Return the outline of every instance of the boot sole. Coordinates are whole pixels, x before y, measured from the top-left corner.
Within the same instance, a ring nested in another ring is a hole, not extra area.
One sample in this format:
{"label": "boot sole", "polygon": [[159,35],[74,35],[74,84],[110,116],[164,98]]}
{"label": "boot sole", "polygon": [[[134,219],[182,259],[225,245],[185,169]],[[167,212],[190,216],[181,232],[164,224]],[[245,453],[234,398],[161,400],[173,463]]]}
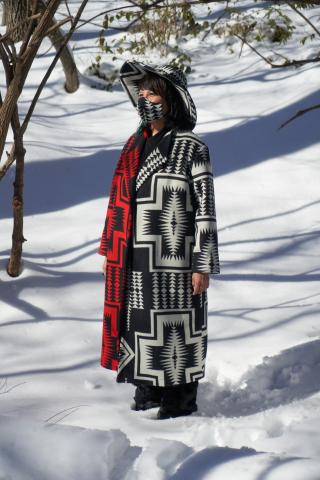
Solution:
{"label": "boot sole", "polygon": [[146,410],[154,408],[159,408],[160,406],[160,402],[146,402],[146,403],[142,405],[138,405],[134,402],[131,406],[131,410],[137,411]]}
{"label": "boot sole", "polygon": [[166,411],[162,411],[161,408],[160,408],[157,413],[157,419],[164,420],[162,419],[176,418],[182,416],[187,416],[198,410],[197,408],[190,410]]}

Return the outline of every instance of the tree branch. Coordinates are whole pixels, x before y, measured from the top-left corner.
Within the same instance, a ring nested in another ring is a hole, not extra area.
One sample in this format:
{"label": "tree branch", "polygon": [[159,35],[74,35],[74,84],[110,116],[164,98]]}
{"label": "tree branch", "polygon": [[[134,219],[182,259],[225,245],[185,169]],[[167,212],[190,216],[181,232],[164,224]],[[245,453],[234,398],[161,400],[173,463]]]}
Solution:
{"label": "tree branch", "polygon": [[248,42],[247,42],[245,38],[241,37],[239,34],[233,33],[233,35],[237,37],[266,62],[273,68],[280,68],[294,66],[300,66],[309,63],[319,62],[320,60],[320,55],[310,59],[293,60],[289,61],[285,61],[284,63],[280,64],[276,64],[272,62],[266,57],[264,56]]}
{"label": "tree branch", "polygon": [[[148,5],[137,5],[137,7],[144,11],[149,11],[154,9],[180,7],[184,5],[180,2],[161,5],[166,0],[155,0],[152,4]],[[117,7],[101,12],[85,21],[78,26],[77,29],[103,15],[109,14],[109,13],[128,9],[133,8],[133,5],[126,5],[121,7]],[[190,5],[204,4],[217,3],[221,3],[221,0],[188,0],[187,4]]]}
{"label": "tree branch", "polygon": [[[30,20],[29,25],[27,32],[26,32],[20,48],[20,54],[22,54],[26,49],[29,41],[32,35],[34,24],[33,26],[33,21],[31,21]],[[38,0],[33,0],[32,3],[32,14],[35,14],[37,10],[38,4]],[[41,19],[42,12],[39,12]]]}
{"label": "tree branch", "polygon": [[[43,89],[55,66],[58,60],[63,49],[70,39],[76,28],[78,22],[85,7],[89,0],[83,0],[76,15],[73,20],[71,28],[65,36],[64,39],[56,53],[47,71],[37,89],[24,120],[21,126],[21,130],[22,134],[24,134],[34,110],[37,102]],[[16,155],[15,148],[14,143],[6,161],[0,169],[0,181],[4,176],[9,168],[14,163]]]}
{"label": "tree branch", "polygon": [[36,55],[40,45],[44,37],[43,36],[48,28],[49,28],[50,22],[61,1],[62,0],[50,0],[45,11],[41,17],[39,22],[34,29],[31,39],[27,46],[22,42],[19,53],[16,58],[14,75],[12,80],[8,86],[5,98],[0,111],[0,159],[1,159],[9,126],[15,109],[26,79],[33,61]]}
{"label": "tree branch", "polygon": [[72,23],[72,17],[66,17],[65,19],[60,21],[56,23],[48,29],[46,33],[45,34],[46,36],[52,33],[66,23],[68,23],[70,20]]}
{"label": "tree branch", "polygon": [[284,2],[293,10],[306,21],[316,33],[320,36],[320,32],[309,19],[290,2]]}
{"label": "tree branch", "polygon": [[280,125],[281,126],[277,129],[280,129],[282,128],[292,121],[300,116],[301,116],[310,111],[320,108],[320,104],[318,104],[313,106],[312,106],[302,110],[299,110],[294,116],[289,118],[287,121]]}
{"label": "tree branch", "polygon": [[261,58],[267,63],[272,66],[273,65],[271,61],[260,53],[257,49],[252,46],[246,39],[239,35],[240,34],[233,33],[233,35],[237,37],[241,42],[245,44]]}

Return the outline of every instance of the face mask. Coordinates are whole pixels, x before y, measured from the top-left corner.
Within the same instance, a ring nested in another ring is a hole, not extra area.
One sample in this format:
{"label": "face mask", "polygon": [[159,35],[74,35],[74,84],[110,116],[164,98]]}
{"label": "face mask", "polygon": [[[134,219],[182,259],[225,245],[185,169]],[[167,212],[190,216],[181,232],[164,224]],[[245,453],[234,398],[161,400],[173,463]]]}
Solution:
{"label": "face mask", "polygon": [[139,114],[144,123],[150,123],[150,122],[168,115],[163,113],[163,104],[161,103],[154,103],[145,98],[145,97],[142,96],[138,98],[137,107],[136,107]]}

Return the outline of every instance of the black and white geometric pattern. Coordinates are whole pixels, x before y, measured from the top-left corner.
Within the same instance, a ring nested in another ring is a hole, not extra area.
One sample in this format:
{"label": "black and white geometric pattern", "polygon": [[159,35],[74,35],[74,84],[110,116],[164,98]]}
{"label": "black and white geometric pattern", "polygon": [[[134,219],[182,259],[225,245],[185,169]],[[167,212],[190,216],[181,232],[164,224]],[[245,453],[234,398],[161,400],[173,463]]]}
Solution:
{"label": "black and white geometric pattern", "polygon": [[164,116],[163,107],[162,103],[158,103],[152,102],[143,96],[138,98],[137,106],[137,110],[141,118],[145,124],[147,124]]}
{"label": "black and white geometric pattern", "polygon": [[195,125],[197,120],[197,114],[196,107],[190,94],[187,88],[187,80],[183,71],[169,64],[163,65],[147,65],[142,62],[134,61],[125,61],[120,70],[120,80],[131,101],[135,108],[137,107],[139,93],[138,82],[145,76],[146,72],[154,73],[170,82],[180,97],[185,108],[186,115],[192,125]]}
{"label": "black and white geometric pattern", "polygon": [[[136,189],[137,191],[147,178],[151,175],[154,170],[158,169],[160,165],[167,163],[167,158],[162,155],[158,147],[156,147],[151,153],[148,158],[148,162],[144,162],[143,166],[139,171],[136,180]],[[170,132],[168,132],[164,137],[170,136]]]}
{"label": "black and white geometric pattern", "polygon": [[148,380],[154,385],[159,386],[167,384],[173,385],[192,382],[202,377],[204,370],[204,343],[201,338],[207,335],[207,331],[201,328],[197,331],[195,320],[195,313],[194,309],[184,310],[180,310],[155,311],[151,310],[150,315],[151,318],[150,333],[135,332],[135,379],[144,381]]}
{"label": "black and white geometric pattern", "polygon": [[137,174],[132,243],[132,251],[126,296],[127,307],[121,335],[121,358],[117,382],[137,382],[161,386],[166,386],[192,382],[204,377],[207,346],[207,291],[193,296],[192,272],[220,273],[213,178],[213,171],[208,148],[198,136],[192,132],[173,129],[164,135],[158,145],[146,159]]}
{"label": "black and white geometric pattern", "polygon": [[143,286],[144,288],[143,279],[143,273],[138,271],[132,271],[129,267],[127,274],[128,277],[125,301],[126,307],[126,331],[130,330],[131,326],[131,322],[130,322],[132,314],[132,309],[140,309],[144,310],[145,307],[144,302],[144,293]]}
{"label": "black and white geometric pattern", "polygon": [[119,363],[118,370],[118,374],[124,369],[127,364],[134,360],[135,355],[134,352],[124,338],[122,336],[120,346],[121,359]]}
{"label": "black and white geometric pattern", "polygon": [[149,267],[151,272],[159,270],[174,271],[181,269],[190,269],[191,265],[192,249],[194,242],[194,214],[192,205],[190,201],[189,188],[187,180],[181,176],[165,173],[159,173],[151,178],[151,188],[152,196],[141,199],[137,199],[137,217],[139,221],[136,226],[136,235],[134,238],[134,247],[139,249],[139,245],[149,249]]}
{"label": "black and white geometric pattern", "polygon": [[152,309],[159,310],[171,308],[169,309],[191,308],[193,307],[192,296],[192,272],[180,273],[163,271],[165,272],[156,272],[152,273]]}

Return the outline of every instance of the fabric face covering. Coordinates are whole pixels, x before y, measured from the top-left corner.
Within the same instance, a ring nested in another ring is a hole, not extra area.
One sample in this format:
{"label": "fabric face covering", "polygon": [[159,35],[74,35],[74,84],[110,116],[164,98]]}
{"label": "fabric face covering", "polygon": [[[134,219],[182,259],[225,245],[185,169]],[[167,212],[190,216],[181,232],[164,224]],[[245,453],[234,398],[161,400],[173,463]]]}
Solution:
{"label": "fabric face covering", "polygon": [[161,103],[154,103],[142,96],[138,98],[137,107],[136,107],[139,114],[144,123],[148,123],[163,117],[165,115],[163,112],[163,104]]}

